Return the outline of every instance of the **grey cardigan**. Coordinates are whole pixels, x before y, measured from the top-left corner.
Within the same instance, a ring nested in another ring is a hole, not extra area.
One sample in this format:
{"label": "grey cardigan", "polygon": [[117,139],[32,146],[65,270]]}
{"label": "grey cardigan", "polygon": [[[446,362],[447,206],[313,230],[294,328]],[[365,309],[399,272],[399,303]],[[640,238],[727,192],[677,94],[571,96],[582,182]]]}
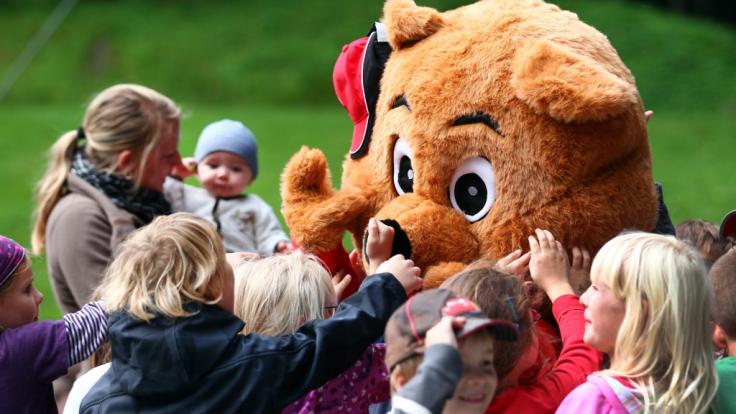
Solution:
{"label": "grey cardigan", "polygon": [[90,301],[91,295],[102,279],[105,269],[114,256],[115,247],[130,233],[145,223],[132,214],[116,206],[101,192],[79,177],[69,174],[66,180],[67,194],[62,197],[54,207],[49,217],[46,230],[46,247],[48,272],[57,301],[63,313],[77,312],[86,303]]}

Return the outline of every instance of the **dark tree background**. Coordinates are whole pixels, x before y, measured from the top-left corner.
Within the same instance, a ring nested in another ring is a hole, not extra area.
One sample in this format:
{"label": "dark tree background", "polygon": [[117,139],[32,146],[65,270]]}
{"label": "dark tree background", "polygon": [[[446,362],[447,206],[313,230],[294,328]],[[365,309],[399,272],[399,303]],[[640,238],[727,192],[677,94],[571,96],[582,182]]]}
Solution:
{"label": "dark tree background", "polygon": [[637,2],[649,4],[665,9],[684,14],[704,17],[734,26],[736,26],[736,2],[732,0],[633,0]]}

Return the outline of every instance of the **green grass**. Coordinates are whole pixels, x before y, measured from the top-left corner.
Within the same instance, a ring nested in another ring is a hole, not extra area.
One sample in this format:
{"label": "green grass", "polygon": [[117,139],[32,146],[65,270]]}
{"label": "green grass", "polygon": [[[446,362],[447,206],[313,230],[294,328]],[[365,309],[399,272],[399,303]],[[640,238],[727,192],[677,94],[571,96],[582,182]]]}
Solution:
{"label": "green grass", "polygon": [[[280,204],[278,191],[279,175],[289,157],[303,144],[323,149],[328,155],[335,183],[340,179],[340,165],[349,145],[351,124],[335,99],[331,83],[332,65],[342,45],[364,34],[372,21],[381,17],[382,1],[285,0],[274,2],[264,0],[205,2],[190,0],[129,1],[117,2],[87,0],[79,4],[0,105],[0,232],[29,246],[32,188],[44,169],[46,151],[60,133],[78,127],[86,103],[94,93],[114,83],[137,82],[157,88],[181,104],[187,114],[182,124],[182,154],[191,154],[198,133],[208,122],[226,117],[242,120],[255,131],[260,145],[261,173],[251,189],[277,209]],[[587,1],[565,0],[558,2],[607,35],[636,78],[646,107],[656,112],[649,126],[655,178],[664,184],[665,197],[675,222],[696,216],[718,222],[725,212],[736,207],[736,174],[732,172],[736,126],[736,31],[712,23],[661,12],[645,6],[610,0]],[[57,3],[50,0],[7,0],[0,15],[0,77],[9,66]],[[41,309],[43,320],[60,316],[49,287],[43,257],[33,260],[37,283],[47,298]],[[469,2],[457,0],[417,0],[419,4],[448,9]]]}

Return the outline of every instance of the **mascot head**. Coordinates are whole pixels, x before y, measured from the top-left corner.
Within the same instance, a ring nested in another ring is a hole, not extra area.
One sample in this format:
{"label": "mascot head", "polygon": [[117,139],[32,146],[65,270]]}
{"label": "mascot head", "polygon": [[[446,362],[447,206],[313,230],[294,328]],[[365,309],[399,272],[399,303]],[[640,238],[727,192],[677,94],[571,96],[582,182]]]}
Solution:
{"label": "mascot head", "polygon": [[[528,248],[526,240],[536,227],[549,229],[564,245],[585,247],[593,252],[623,229],[653,229],[657,216],[657,200],[653,181],[643,106],[632,76],[604,35],[579,20],[576,15],[538,0],[486,0],[443,13],[414,4],[411,0],[388,0],[385,5],[383,21],[391,52],[382,75],[368,142],[363,142],[361,154],[344,159],[341,190],[332,190],[319,169],[319,157],[305,148],[290,161],[284,176],[284,214],[297,242],[320,251],[337,242],[345,229],[353,233],[355,246],[360,249],[367,220],[373,215],[396,229],[394,250],[411,257],[424,272],[425,287],[434,287],[475,259],[498,258],[518,248]],[[311,184],[303,178],[311,173]]]}

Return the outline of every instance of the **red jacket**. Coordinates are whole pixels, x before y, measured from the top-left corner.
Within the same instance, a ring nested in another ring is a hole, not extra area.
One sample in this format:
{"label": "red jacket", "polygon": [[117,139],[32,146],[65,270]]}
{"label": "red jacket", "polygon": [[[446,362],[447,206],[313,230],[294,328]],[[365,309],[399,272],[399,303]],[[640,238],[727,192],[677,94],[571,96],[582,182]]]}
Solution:
{"label": "red jacket", "polygon": [[[562,348],[559,356],[552,367],[540,376],[535,383],[506,389],[496,396],[485,413],[511,413],[515,414],[536,413],[554,413],[566,395],[579,385],[586,381],[587,375],[600,369],[602,362],[602,354],[583,343],[583,336],[585,327],[584,310],[577,296],[571,295],[565,295],[558,298],[552,306],[553,314],[559,325],[562,342]],[[544,336],[540,334],[540,346]]]}

